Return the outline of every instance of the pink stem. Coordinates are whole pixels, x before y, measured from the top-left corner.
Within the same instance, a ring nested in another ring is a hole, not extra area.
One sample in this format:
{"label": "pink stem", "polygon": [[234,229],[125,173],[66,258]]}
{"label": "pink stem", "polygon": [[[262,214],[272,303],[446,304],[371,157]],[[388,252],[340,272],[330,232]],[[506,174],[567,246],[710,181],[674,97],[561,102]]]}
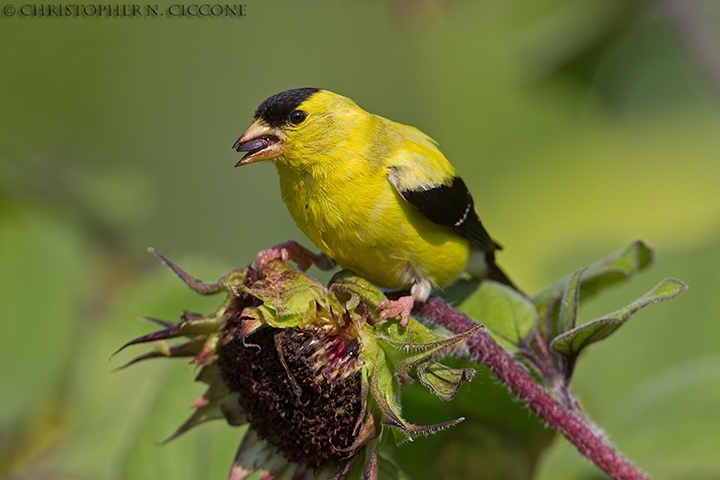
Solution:
{"label": "pink stem", "polygon": [[[611,446],[608,440],[601,431],[588,420],[581,411],[575,412],[564,406],[539,384],[533,378],[521,364],[514,359],[483,330],[467,339],[468,348],[477,361],[489,367],[501,381],[516,393],[537,415],[562,434],[585,456],[614,479],[627,480],[645,480],[650,479],[633,465]],[[430,298],[419,310],[419,316],[444,327],[457,334],[462,333],[476,326],[476,322],[438,298]]]}

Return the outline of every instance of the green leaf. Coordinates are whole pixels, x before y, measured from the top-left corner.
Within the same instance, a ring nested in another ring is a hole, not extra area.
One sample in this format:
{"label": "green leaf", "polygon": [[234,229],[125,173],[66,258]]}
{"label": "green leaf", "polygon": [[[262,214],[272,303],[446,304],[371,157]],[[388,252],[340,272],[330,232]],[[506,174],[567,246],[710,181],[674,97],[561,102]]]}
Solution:
{"label": "green leaf", "polygon": [[[427,426],[421,426],[410,423],[402,416],[401,395],[398,374],[410,366],[431,356],[472,334],[477,329],[473,329],[463,334],[426,345],[419,343],[408,343],[400,344],[387,339],[377,339],[380,341],[368,341],[363,348],[363,355],[368,363],[369,390],[383,415],[382,422],[394,428],[404,436],[396,441],[412,440],[415,436],[425,436],[445,429],[462,421],[460,418]],[[460,382],[472,379],[471,369],[465,369],[460,374],[456,385],[441,385],[443,378],[428,379],[428,383],[432,382],[431,391],[439,390],[439,396],[447,396],[456,393]],[[408,338],[413,338],[412,329],[423,331],[439,339],[416,320],[411,320],[405,330]],[[386,350],[389,354],[400,352],[402,360],[398,363],[391,361],[386,355]],[[449,382],[453,382],[453,373],[446,373]],[[440,366],[432,370],[440,375]]]}
{"label": "green leaf", "polygon": [[448,401],[454,399],[461,384],[472,380],[475,374],[475,369],[471,368],[453,368],[437,362],[430,362],[419,367],[417,372],[420,383],[430,389],[435,395],[443,400]]}
{"label": "green leaf", "polygon": [[[396,333],[394,337],[402,340],[397,342],[391,338],[383,337],[378,337],[381,343],[388,343],[393,348],[385,348],[386,356],[394,363],[397,375],[402,373],[412,366],[428,361],[433,357],[452,346],[457,344],[475,333],[482,327],[479,325],[463,333],[447,338],[438,336],[418,322],[412,320],[404,329],[406,334],[402,336]],[[395,326],[390,326],[389,330],[396,330],[398,323],[394,322]]]}
{"label": "green leaf", "polygon": [[568,331],[576,326],[577,317],[579,305],[580,279],[587,268],[583,268],[573,273],[568,279],[565,287],[560,305],[556,332],[559,334]]}
{"label": "green leaf", "polygon": [[383,414],[382,422],[399,430],[409,439],[411,439],[410,426],[401,416],[400,392],[400,388],[395,376],[391,370],[385,360],[384,353],[381,348],[374,349],[375,356],[372,360],[373,368],[368,368],[368,376],[370,380],[370,390],[372,397],[381,409]]}
{"label": "green leaf", "polygon": [[673,298],[687,289],[687,285],[678,280],[670,278],[662,281],[654,288],[640,298],[623,308],[605,317],[595,320],[566,332],[555,338],[551,343],[551,348],[558,352],[571,357],[576,356],[585,348],[590,345],[606,338],[623,325],[635,313],[646,306]]}
{"label": "green leaf", "polygon": [[[588,298],[605,288],[626,280],[650,266],[654,259],[654,250],[643,241],[637,240],[627,247],[589,266],[582,276],[580,295],[581,300]],[[569,279],[562,279],[534,296],[532,300],[540,314],[541,318],[546,315],[549,308],[559,299],[567,284]]]}
{"label": "green leaf", "polygon": [[511,288],[492,281],[483,281],[478,288],[457,305],[458,309],[464,312],[479,323],[485,325],[492,337],[505,348],[512,351],[525,339],[537,322],[537,311],[530,301]]}
{"label": "green leaf", "polygon": [[426,388],[418,382],[407,386],[403,393],[403,413],[408,419],[425,423],[442,421],[453,416],[465,416],[465,421],[449,430],[443,431],[422,440],[404,444],[394,451],[394,456],[410,478],[417,479],[446,478],[461,479],[526,480],[530,479],[541,452],[547,447],[556,434],[541,421],[509,392],[486,367],[479,367],[476,376],[472,382],[460,388],[452,402],[442,402],[427,393]]}

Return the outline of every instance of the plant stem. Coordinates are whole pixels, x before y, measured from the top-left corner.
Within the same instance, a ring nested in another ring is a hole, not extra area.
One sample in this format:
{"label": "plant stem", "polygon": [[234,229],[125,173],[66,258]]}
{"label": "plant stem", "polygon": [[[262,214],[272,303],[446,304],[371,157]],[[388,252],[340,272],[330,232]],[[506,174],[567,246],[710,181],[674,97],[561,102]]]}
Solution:
{"label": "plant stem", "polygon": [[[502,382],[520,397],[525,404],[541,418],[562,434],[585,456],[611,477],[620,480],[645,480],[649,478],[620,454],[610,443],[601,430],[592,423],[580,409],[572,410],[558,401],[528,373],[524,366],[514,359],[484,331],[480,331],[466,340],[470,352],[474,359],[490,368]],[[417,312],[418,316],[442,326],[457,334],[464,333],[478,324],[439,298],[431,298],[421,306]]]}

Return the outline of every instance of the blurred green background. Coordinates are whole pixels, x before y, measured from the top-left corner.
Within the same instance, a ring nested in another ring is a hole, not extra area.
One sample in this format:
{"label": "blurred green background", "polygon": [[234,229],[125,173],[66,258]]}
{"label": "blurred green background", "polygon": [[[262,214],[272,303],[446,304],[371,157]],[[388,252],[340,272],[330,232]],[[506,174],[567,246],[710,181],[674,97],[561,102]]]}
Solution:
{"label": "blurred green background", "polygon": [[[697,0],[446,0],[376,0],[367,2],[304,0],[248,0],[245,18],[27,18],[0,14],[0,417],[0,477],[71,479],[225,478],[242,432],[221,424],[202,427],[163,447],[156,446],[190,413],[189,405],[203,388],[191,382],[194,369],[179,362],[154,362],[114,374],[109,372],[139,350],[109,361],[110,354],[127,340],[152,328],[135,320],[140,314],[175,319],[182,308],[207,312],[217,301],[195,297],[144,250],[152,245],[201,278],[213,279],[229,268],[250,263],[256,251],[292,238],[305,241],[281,203],[275,171],[270,164],[232,169],[239,156],[230,147],[249,124],[256,106],[267,96],[289,88],[315,85],[349,96],[367,110],[418,127],[436,139],[469,185],[486,227],[505,248],[498,262],[530,293],[640,237],[655,245],[659,253],[656,266],[633,282],[583,306],[585,320],[622,306],[669,275],[686,281],[691,289],[679,299],[641,312],[615,337],[593,348],[580,362],[574,389],[591,415],[623,452],[656,479],[720,478],[720,467],[720,187],[720,10],[716,2]],[[542,479],[604,478],[560,437],[542,459],[537,474]]]}

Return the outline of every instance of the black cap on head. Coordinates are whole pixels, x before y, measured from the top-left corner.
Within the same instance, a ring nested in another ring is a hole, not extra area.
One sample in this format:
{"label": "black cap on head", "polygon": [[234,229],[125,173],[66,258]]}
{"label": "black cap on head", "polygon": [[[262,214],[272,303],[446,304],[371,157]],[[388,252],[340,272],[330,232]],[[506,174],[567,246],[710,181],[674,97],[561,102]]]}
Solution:
{"label": "black cap on head", "polygon": [[317,88],[300,88],[281,92],[270,97],[263,101],[257,109],[254,116],[255,119],[261,119],[268,123],[271,127],[276,128],[280,127],[286,123],[291,112],[295,110],[301,104],[320,90]]}

